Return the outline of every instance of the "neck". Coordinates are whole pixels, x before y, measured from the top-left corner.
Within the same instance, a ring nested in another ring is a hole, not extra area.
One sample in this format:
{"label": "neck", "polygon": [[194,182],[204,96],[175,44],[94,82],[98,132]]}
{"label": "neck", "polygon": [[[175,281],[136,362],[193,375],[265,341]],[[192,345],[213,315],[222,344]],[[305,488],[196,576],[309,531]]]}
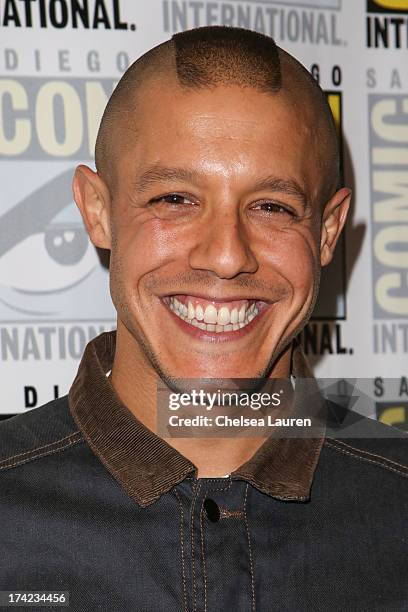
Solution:
{"label": "neck", "polygon": [[[159,377],[141,349],[139,344],[125,327],[118,320],[115,355],[111,373],[109,377],[111,383],[120,400],[137,419],[153,432],[157,434],[157,384]],[[252,437],[204,438],[192,437],[190,438],[163,438],[171,446],[179,452],[196,466],[199,478],[221,477],[231,473],[250,459],[267,438],[263,437]],[[270,378],[288,378],[290,374],[290,367],[292,352],[292,344],[279,356],[271,371]]]}

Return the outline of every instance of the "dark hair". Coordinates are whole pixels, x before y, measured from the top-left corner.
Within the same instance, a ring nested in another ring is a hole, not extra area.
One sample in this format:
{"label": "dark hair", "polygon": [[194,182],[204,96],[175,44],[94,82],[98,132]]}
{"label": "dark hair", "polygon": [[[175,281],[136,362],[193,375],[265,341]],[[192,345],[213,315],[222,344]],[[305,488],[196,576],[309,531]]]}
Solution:
{"label": "dark hair", "polygon": [[278,49],[273,39],[262,34],[245,29],[219,26],[212,26],[199,28],[175,34],[172,39],[174,43],[177,76],[182,87],[210,87],[219,85],[234,84],[255,88],[265,92],[275,92],[280,90],[282,83],[280,62]]}

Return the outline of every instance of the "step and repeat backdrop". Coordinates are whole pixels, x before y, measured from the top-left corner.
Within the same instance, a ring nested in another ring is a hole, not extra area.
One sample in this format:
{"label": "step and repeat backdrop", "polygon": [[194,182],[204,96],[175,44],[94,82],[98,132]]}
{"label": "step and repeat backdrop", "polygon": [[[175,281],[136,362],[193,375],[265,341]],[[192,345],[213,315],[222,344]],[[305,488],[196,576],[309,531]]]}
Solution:
{"label": "step and repeat backdrop", "polygon": [[109,96],[126,68],[149,48],[171,37],[174,32],[199,26],[220,24],[254,29],[274,37],[278,44],[296,56],[312,73],[326,93],[337,124],[342,146],[342,166],[345,183],[354,190],[353,209],[333,263],[324,271],[318,306],[301,339],[318,377],[365,377],[375,400],[376,418],[407,429],[408,423],[408,0],[139,0],[0,0],[0,343],[1,417],[25,411],[68,392],[86,343],[96,335],[116,327],[116,314],[110,298],[108,270],[89,241],[71,194],[71,178],[77,163],[93,164],[94,145],[100,119]]}

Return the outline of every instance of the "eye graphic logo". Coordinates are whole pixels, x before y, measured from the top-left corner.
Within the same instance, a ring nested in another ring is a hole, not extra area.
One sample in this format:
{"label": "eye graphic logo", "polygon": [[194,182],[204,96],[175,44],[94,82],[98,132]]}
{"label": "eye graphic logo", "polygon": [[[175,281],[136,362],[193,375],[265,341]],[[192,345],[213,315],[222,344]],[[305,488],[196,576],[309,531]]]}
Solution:
{"label": "eye graphic logo", "polygon": [[71,188],[73,167],[53,178],[5,212],[0,217],[0,319],[4,322],[55,320],[61,321],[112,318],[112,307],[106,295],[107,289],[104,279],[108,274],[101,266],[95,249],[85,231],[80,214],[72,201]]}

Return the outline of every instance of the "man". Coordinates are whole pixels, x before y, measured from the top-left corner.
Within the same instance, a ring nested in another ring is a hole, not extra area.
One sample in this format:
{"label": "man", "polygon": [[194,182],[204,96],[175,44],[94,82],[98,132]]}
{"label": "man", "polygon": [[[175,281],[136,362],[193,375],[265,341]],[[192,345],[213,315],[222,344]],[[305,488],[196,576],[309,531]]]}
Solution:
{"label": "man", "polygon": [[408,606],[406,526],[402,509],[408,500],[407,436],[385,440],[385,426],[369,421],[370,437],[347,441],[328,438],[323,429],[315,437],[162,437],[157,434],[157,382],[171,389],[183,389],[183,379],[293,379],[311,376],[295,337],[309,319],[318,293],[320,269],[330,262],[349,209],[350,189],[338,186],[338,151],[334,124],[322,92],[305,69],[267,37],[242,29],[210,27],[181,33],[144,55],[124,74],[103,115],[96,146],[96,173],[83,165],[76,169],[73,192],[93,245],[110,250],[110,290],[117,313],[117,332],[104,333],[87,345],[77,376],[68,395],[1,424],[1,590],[68,591],[71,610],[147,611],[284,610],[406,610]]}

